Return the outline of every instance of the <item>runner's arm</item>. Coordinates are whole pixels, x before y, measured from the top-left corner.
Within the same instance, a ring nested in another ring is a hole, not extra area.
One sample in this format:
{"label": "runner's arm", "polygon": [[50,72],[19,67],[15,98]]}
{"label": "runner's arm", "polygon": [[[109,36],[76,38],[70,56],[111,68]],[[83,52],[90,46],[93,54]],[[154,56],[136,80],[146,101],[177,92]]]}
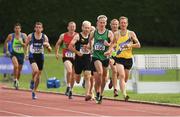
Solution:
{"label": "runner's arm", "polygon": [[47,35],[44,35],[45,39],[43,44],[48,50],[49,53],[50,51],[51,53],[52,49],[49,43],[49,39],[48,39]]}
{"label": "runner's arm", "polygon": [[130,33],[131,40],[132,38],[133,43],[130,44],[130,47],[135,48],[140,48],[141,46],[141,45],[136,35],[132,30]]}
{"label": "runner's arm", "polygon": [[92,50],[93,49],[94,41],[94,32],[96,31],[93,31],[90,33],[89,42],[88,44],[90,49]]}
{"label": "runner's arm", "polygon": [[24,39],[20,41],[22,46],[25,47],[26,46],[25,41],[27,38],[27,34],[23,33],[22,32],[23,38]]}
{"label": "runner's arm", "polygon": [[83,56],[82,55],[77,49],[76,51],[75,44],[79,39],[79,37],[80,39],[79,34],[76,34],[70,43],[68,47],[68,49],[72,51],[79,56]]}
{"label": "runner's arm", "polygon": [[112,31],[109,31],[108,36],[110,40],[110,43],[108,44],[109,48],[104,54],[104,55],[109,56],[110,56],[114,46],[113,39],[114,41],[114,33],[113,35]]}
{"label": "runner's arm", "polygon": [[112,31],[109,31],[108,35],[110,40],[110,45],[109,45],[110,47],[113,43],[114,35]]}
{"label": "runner's arm", "polygon": [[64,33],[60,35],[58,41],[56,43],[55,47],[55,51],[56,59],[60,58],[59,57],[59,48],[63,41],[64,37]]}
{"label": "runner's arm", "polygon": [[27,60],[28,57],[29,51],[29,44],[31,40],[32,34],[30,34],[26,37],[28,38],[25,40],[25,48],[24,46],[25,50],[25,54]]}
{"label": "runner's arm", "polygon": [[25,56],[27,56],[28,50],[28,48],[26,46],[26,41],[28,37],[27,38],[27,34],[23,33],[23,38],[24,38],[22,42],[21,43],[23,46]]}
{"label": "runner's arm", "polygon": [[6,39],[4,45],[5,49],[5,53],[8,54],[9,50],[8,52],[8,42],[12,40],[12,34],[9,34]]}

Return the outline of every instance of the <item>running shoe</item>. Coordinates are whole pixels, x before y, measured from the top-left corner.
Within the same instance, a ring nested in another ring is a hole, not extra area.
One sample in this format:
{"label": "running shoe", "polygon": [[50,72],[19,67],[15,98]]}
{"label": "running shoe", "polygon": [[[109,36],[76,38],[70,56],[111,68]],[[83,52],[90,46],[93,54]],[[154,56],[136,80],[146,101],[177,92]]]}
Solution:
{"label": "running shoe", "polygon": [[99,97],[96,96],[95,99],[96,104],[100,103],[99,102]]}
{"label": "running shoe", "polygon": [[110,77],[110,81],[108,87],[110,90],[113,86],[112,79]]}
{"label": "running shoe", "polygon": [[114,97],[117,97],[118,96],[118,92],[117,89],[114,89]]}
{"label": "running shoe", "polygon": [[85,96],[85,101],[87,101],[91,100],[91,96],[90,95],[86,95],[88,96]]}
{"label": "running shoe", "polygon": [[69,99],[72,99],[72,91],[70,90],[68,95]]}
{"label": "running shoe", "polygon": [[130,97],[127,95],[124,97],[125,102],[127,102]]}
{"label": "running shoe", "polygon": [[19,87],[19,83],[17,79],[15,80],[14,81],[14,86],[17,91]]}
{"label": "running shoe", "polygon": [[66,90],[65,95],[68,96],[70,88],[71,87],[67,87]]}
{"label": "running shoe", "polygon": [[32,99],[37,99],[35,92],[32,92]]}
{"label": "running shoe", "polygon": [[34,82],[35,81],[31,80],[30,85],[30,89],[33,90],[34,88]]}
{"label": "running shoe", "polygon": [[102,96],[97,97],[95,98],[96,104],[101,104],[102,102]]}
{"label": "running shoe", "polygon": [[102,102],[103,96],[100,96],[98,104],[101,104]]}
{"label": "running shoe", "polygon": [[100,104],[100,94],[99,91],[96,95],[96,96],[95,100],[96,104]]}

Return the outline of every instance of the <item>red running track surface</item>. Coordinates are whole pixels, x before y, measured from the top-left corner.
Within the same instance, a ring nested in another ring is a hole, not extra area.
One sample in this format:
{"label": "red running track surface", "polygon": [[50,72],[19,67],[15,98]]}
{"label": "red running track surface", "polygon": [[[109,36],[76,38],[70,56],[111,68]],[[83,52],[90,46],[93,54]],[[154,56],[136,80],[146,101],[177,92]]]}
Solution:
{"label": "red running track surface", "polygon": [[69,100],[67,96],[55,94],[41,93],[37,93],[38,99],[36,100],[32,100],[31,97],[31,92],[27,91],[21,91],[10,89],[0,88],[0,116],[176,116],[180,115],[180,108],[176,107],[171,107],[163,106],[148,104],[142,104],[127,102],[117,101],[107,100],[103,100],[102,104],[97,104],[93,101],[90,101],[86,102],[83,97],[75,97],[74,95],[73,99]]}

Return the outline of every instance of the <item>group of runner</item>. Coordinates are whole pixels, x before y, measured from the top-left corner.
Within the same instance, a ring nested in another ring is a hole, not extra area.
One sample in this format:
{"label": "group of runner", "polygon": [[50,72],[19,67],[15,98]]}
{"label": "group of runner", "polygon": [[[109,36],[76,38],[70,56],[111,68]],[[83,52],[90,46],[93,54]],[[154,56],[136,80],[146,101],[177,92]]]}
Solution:
{"label": "group of runner", "polygon": [[[132,48],[140,48],[140,44],[135,33],[127,29],[128,25],[128,17],[122,16],[118,19],[120,20],[114,19],[110,22],[111,30],[106,29],[107,21],[107,17],[104,15],[99,15],[97,19],[96,27],[93,27],[89,21],[83,21],[81,27],[82,31],[78,33],[76,31],[76,23],[72,21],[68,23],[67,29],[68,31],[60,35],[55,47],[55,55],[58,60],[60,56],[59,53],[59,47],[62,46],[62,60],[64,64],[66,70],[67,86],[65,94],[70,99],[72,99],[72,94],[74,82],[79,83],[82,72],[85,82],[85,99],[86,101],[90,100],[94,98],[93,91],[93,87],[96,93],[95,100],[98,104],[102,103],[104,89],[107,82],[109,78],[109,67],[111,68],[112,72],[111,80],[108,88],[114,88],[114,97],[118,96],[117,79],[121,80],[120,81],[120,88],[126,102],[129,98],[126,91],[126,84],[129,76],[129,72],[131,68],[133,63],[132,58]],[[39,82],[40,77],[44,62],[44,47],[46,47],[50,53],[52,49],[48,41],[48,37],[42,33],[43,29],[43,25],[40,21],[35,24],[35,31],[27,36],[25,33],[21,33],[21,26],[18,24],[14,26],[15,33],[9,34],[5,42],[6,49],[9,41],[13,42],[12,43],[12,48],[11,56],[14,67],[14,85],[17,90],[18,86],[18,83],[25,53],[25,58],[29,58],[31,64],[32,70],[32,80],[30,84],[30,88],[32,89],[32,99],[36,99],[36,93]]]}

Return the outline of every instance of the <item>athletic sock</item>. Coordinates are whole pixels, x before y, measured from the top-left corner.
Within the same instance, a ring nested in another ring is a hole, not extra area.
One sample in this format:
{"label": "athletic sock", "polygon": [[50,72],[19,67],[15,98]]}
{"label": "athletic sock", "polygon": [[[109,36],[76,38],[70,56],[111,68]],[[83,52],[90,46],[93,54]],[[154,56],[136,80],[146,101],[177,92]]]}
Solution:
{"label": "athletic sock", "polygon": [[124,89],[123,94],[125,98],[127,96],[126,87],[126,83]]}

